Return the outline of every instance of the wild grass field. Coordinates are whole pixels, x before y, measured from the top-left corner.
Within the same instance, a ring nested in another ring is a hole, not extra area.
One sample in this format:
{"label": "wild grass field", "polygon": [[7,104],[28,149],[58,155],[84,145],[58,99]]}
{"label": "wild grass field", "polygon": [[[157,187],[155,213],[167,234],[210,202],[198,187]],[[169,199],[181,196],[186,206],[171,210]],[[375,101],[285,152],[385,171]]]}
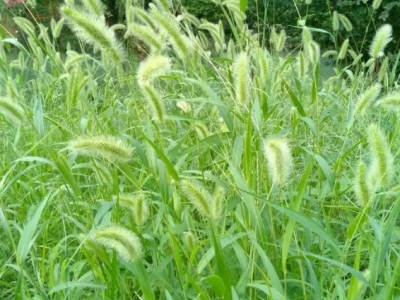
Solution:
{"label": "wild grass field", "polygon": [[[126,0],[126,23],[110,26],[106,23],[104,7],[99,0],[67,1],[60,9],[62,19],[52,21],[49,28],[19,16],[13,19],[25,39],[3,38],[0,44],[1,117],[0,204],[0,299],[147,299],[400,299],[400,234],[398,217],[400,212],[400,187],[398,168],[400,91],[398,69],[399,53],[388,56],[385,49],[393,38],[390,24],[377,28],[374,40],[364,42],[366,49],[352,48],[351,25],[344,12],[332,12],[332,30],[328,33],[337,46],[324,52],[312,35],[321,29],[307,27],[305,16],[299,16],[298,31],[302,41],[291,55],[284,55],[286,32],[272,30],[267,42],[246,26],[242,0],[219,1],[231,33],[226,35],[222,21],[216,24],[197,19],[174,1],[156,0],[146,10],[135,1]],[[77,50],[70,45],[62,52],[57,41],[67,27],[76,34]],[[321,76],[321,60],[331,55],[335,58],[334,73]],[[136,62],[129,47],[133,43],[139,44],[148,54],[145,60]],[[339,43],[339,28],[347,31],[350,37]],[[381,0],[370,4],[371,12],[379,7]]]}

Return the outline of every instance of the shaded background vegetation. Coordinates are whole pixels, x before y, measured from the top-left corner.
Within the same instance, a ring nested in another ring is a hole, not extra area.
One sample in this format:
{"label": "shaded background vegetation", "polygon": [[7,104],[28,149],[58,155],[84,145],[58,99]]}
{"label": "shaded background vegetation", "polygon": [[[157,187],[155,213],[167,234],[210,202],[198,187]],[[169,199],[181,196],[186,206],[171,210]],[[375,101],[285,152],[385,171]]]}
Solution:
{"label": "shaded background vegetation", "polygon": [[[394,38],[388,49],[392,54],[398,50],[400,45],[400,1],[385,1],[377,11],[371,11],[369,0],[313,0],[311,5],[306,5],[303,0],[249,0],[247,15],[247,23],[251,29],[260,34],[264,43],[268,45],[269,32],[273,26],[286,29],[288,37],[286,46],[290,50],[299,43],[300,31],[297,27],[297,22],[300,17],[306,20],[307,26],[317,28],[332,32],[331,19],[333,11],[346,15],[353,24],[353,31],[347,32],[343,28],[339,30],[338,42],[350,37],[354,50],[366,53],[367,49],[366,44],[372,39],[377,27],[385,23],[389,23],[393,26]],[[64,0],[37,0],[35,6],[28,11],[22,3],[7,9],[6,4],[0,3],[1,24],[6,28],[0,29],[0,34],[4,36],[15,31],[12,24],[12,16],[19,15],[31,19],[35,18],[46,24],[52,17],[59,18],[58,7]],[[201,19],[205,19],[214,22],[222,18],[223,13],[219,6],[211,0],[182,0],[175,1],[178,12],[183,5],[187,11]],[[116,0],[103,0],[108,12],[108,22],[112,24],[123,21],[125,12],[124,1]],[[316,33],[315,38],[323,48],[332,48],[333,44],[332,38],[328,34]],[[149,0],[141,0],[143,7],[148,5]],[[227,29],[229,35],[229,25],[225,24]],[[64,42],[68,41],[68,35],[66,35]]]}

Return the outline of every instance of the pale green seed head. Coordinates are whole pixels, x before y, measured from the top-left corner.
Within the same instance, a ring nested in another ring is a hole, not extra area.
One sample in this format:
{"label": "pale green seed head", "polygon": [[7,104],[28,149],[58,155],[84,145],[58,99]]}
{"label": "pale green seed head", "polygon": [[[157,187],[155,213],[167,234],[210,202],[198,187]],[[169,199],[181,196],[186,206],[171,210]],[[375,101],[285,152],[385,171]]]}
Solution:
{"label": "pale green seed head", "polygon": [[249,71],[250,71],[250,66],[248,57],[246,52],[240,52],[237,56],[233,64],[234,87],[235,91],[236,101],[239,104],[244,106],[248,104],[250,100],[251,83]]}
{"label": "pale green seed head", "polygon": [[115,250],[118,255],[123,259],[127,261],[134,262],[138,260],[142,257],[143,253],[142,249],[142,245],[138,237],[131,231],[121,226],[114,225],[97,231],[94,234],[93,240],[97,243],[108,248]]}
{"label": "pale green seed head", "polygon": [[0,113],[3,114],[6,119],[15,126],[19,126],[24,119],[25,117],[25,113],[23,108],[14,100],[8,97],[0,97]]}
{"label": "pale green seed head", "polygon": [[353,26],[351,22],[347,17],[348,16],[346,16],[342,14],[338,14],[339,19],[342,24],[346,30],[346,31],[350,32],[351,30],[352,32]]}
{"label": "pale green seed head", "polygon": [[375,183],[378,186],[388,186],[391,182],[393,178],[394,172],[394,159],[392,153],[391,155],[390,146],[384,133],[377,125],[373,124],[368,127],[368,141],[370,146],[371,156],[371,164],[370,181]]}
{"label": "pale green seed head", "polygon": [[376,83],[370,87],[359,96],[356,102],[354,112],[355,115],[363,115],[366,111],[366,110],[378,97],[381,91],[382,87],[381,83]]}
{"label": "pale green seed head", "polygon": [[164,75],[171,69],[171,63],[170,58],[165,56],[159,55],[151,55],[145,60],[140,63],[137,73],[137,80],[140,87],[151,84],[157,77]]}
{"label": "pale green seed head", "polygon": [[332,27],[333,31],[338,31],[339,29],[339,19],[337,11],[334,11],[332,17]]}
{"label": "pale green seed head", "polygon": [[108,60],[115,64],[119,64],[124,60],[125,54],[120,44],[116,39],[114,31],[107,26],[104,19],[93,15],[84,13],[75,8],[63,5],[60,10],[63,16],[67,21],[70,27],[82,41],[95,47],[102,50],[102,53],[107,55]]}
{"label": "pale green seed head", "polygon": [[357,167],[357,171],[354,184],[354,189],[357,202],[357,204],[361,207],[366,207],[370,205],[374,192],[374,185],[369,182],[368,176],[368,172],[367,167],[363,161],[360,161]]}
{"label": "pale green seed head", "polygon": [[373,58],[377,58],[385,56],[384,55],[384,51],[386,47],[392,40],[392,26],[388,24],[384,24],[386,25],[381,26],[376,33],[370,47],[369,55]]}
{"label": "pale green seed head", "polygon": [[289,145],[287,141],[283,139],[269,139],[264,141],[264,155],[267,162],[267,166],[270,176],[274,183],[278,184],[280,186],[284,185],[288,180],[290,176],[292,169],[292,160],[291,153]]}
{"label": "pale green seed head", "polygon": [[146,222],[149,219],[150,215],[149,203],[144,193],[140,192],[141,193],[129,194],[122,194],[118,196],[119,197],[114,200],[118,201],[121,206],[126,208],[130,210],[133,220],[136,226],[140,229]]}
{"label": "pale green seed head", "polygon": [[105,159],[111,162],[118,163],[125,163],[132,159],[133,152],[133,148],[123,140],[117,137],[113,136],[97,136],[93,137],[80,137],[76,139],[69,142],[66,149],[81,155]]}
{"label": "pale green seed head", "polygon": [[346,56],[349,44],[349,39],[346,39],[343,43],[341,47],[338,55],[338,59],[341,60],[345,58]]}
{"label": "pale green seed head", "polygon": [[181,189],[183,193],[190,202],[196,209],[199,213],[205,217],[213,217],[210,201],[212,199],[212,195],[207,191],[203,185],[196,181],[183,180],[181,184]]}

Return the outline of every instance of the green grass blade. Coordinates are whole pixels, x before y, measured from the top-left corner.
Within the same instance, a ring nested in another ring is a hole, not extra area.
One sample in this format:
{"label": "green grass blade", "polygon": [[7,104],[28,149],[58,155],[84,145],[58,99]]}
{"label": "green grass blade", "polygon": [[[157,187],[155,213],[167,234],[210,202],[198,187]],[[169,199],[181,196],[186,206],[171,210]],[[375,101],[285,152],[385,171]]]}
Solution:
{"label": "green grass blade", "polygon": [[20,239],[17,247],[16,258],[19,265],[23,266],[28,255],[29,251],[33,245],[35,239],[34,235],[37,229],[37,227],[43,211],[46,206],[49,196],[40,203],[35,212],[31,218],[26,224],[22,230]]}
{"label": "green grass blade", "polygon": [[157,154],[158,156],[165,165],[169,174],[174,180],[178,181],[180,180],[178,172],[176,171],[174,166],[172,164],[168,158],[160,148],[149,138],[142,132],[141,133],[143,137],[151,146]]}
{"label": "green grass blade", "polygon": [[307,115],[299,99],[298,98],[285,81],[283,81],[283,84],[293,104],[296,108],[299,113],[302,117],[306,117]]}
{"label": "green grass blade", "polygon": [[[286,265],[289,251],[296,222],[296,220],[303,220],[307,221],[310,220],[306,218],[299,214],[297,215],[291,214],[288,224],[286,226],[284,233],[282,245],[282,266],[285,271],[286,269]],[[293,204],[291,207],[294,212],[298,212],[301,206],[303,196],[307,186],[307,182],[311,172],[314,162],[310,161],[307,166],[304,172],[300,182],[297,190],[297,194]],[[269,204],[275,208],[280,209],[288,213],[291,211],[284,208],[271,203]],[[297,219],[293,218],[297,216]]]}

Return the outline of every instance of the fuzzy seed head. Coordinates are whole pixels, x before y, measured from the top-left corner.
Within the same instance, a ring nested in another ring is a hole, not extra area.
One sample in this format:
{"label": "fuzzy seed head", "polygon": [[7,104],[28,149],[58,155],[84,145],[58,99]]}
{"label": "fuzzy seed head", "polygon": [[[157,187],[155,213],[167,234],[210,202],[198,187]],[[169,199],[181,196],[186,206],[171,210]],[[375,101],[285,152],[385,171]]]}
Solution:
{"label": "fuzzy seed head", "polygon": [[332,21],[332,25],[333,31],[338,31],[339,29],[339,19],[337,11],[335,11],[333,12]]}
{"label": "fuzzy seed head", "polygon": [[134,222],[137,227],[140,228],[144,225],[150,216],[149,204],[146,198],[144,193],[139,193],[135,194],[125,194],[119,195],[118,200],[120,205],[130,210]]}
{"label": "fuzzy seed head", "polygon": [[264,155],[266,159],[268,168],[271,178],[274,182],[280,186],[284,185],[287,181],[291,173],[292,167],[292,161],[290,148],[287,141],[283,139],[269,139],[264,142]]}
{"label": "fuzzy seed head", "polygon": [[188,250],[192,250],[196,247],[197,243],[197,239],[195,235],[191,232],[183,232],[183,238],[182,236],[183,242],[185,246]]}
{"label": "fuzzy seed head", "polygon": [[382,2],[382,0],[374,0],[372,6],[373,9],[376,10],[379,8]]}
{"label": "fuzzy seed head", "polygon": [[132,231],[128,230],[123,227],[119,226],[111,226],[104,229],[97,231],[94,235],[93,240],[97,243],[108,248],[115,250],[118,255],[123,259],[127,261],[134,262],[142,257],[142,246],[140,241],[138,237]]}
{"label": "fuzzy seed head", "polygon": [[84,7],[89,13],[94,15],[98,17],[104,17],[105,6],[104,5],[100,0],[82,0],[82,5],[83,3]]}
{"label": "fuzzy seed head", "polygon": [[76,139],[69,142],[66,149],[70,151],[75,152],[80,155],[89,156],[91,157],[102,158],[114,163],[125,163],[129,161],[132,157],[133,153],[133,148],[129,145],[123,140],[117,137],[113,136],[96,136],[94,137],[80,137]]}
{"label": "fuzzy seed head", "polygon": [[366,207],[370,204],[370,200],[374,192],[374,187],[368,179],[368,175],[367,168],[364,162],[360,161],[357,167],[357,173],[355,178],[354,187],[357,203],[360,207]]}
{"label": "fuzzy seed head", "polygon": [[309,69],[309,61],[304,51],[299,51],[297,58],[297,69],[298,75],[301,79],[305,79],[308,73]]}
{"label": "fuzzy seed head", "polygon": [[380,82],[384,81],[385,75],[387,75],[387,73],[389,66],[389,57],[385,57],[385,58],[380,67],[378,75],[378,82]]}
{"label": "fuzzy seed head", "polygon": [[315,66],[319,63],[320,59],[320,48],[319,44],[314,41],[311,41],[311,42],[307,44],[305,49],[309,60],[313,66]]}
{"label": "fuzzy seed head", "polygon": [[384,133],[379,127],[373,124],[368,127],[368,141],[370,146],[371,156],[371,173],[370,171],[371,181],[375,182],[377,186],[385,186],[389,185],[392,180],[394,173],[394,161],[393,156],[390,151],[390,146]]}
{"label": "fuzzy seed head", "polygon": [[386,95],[379,99],[376,104],[387,109],[392,110],[399,112],[400,112],[400,93],[398,90],[397,92],[393,92]]}
{"label": "fuzzy seed head", "polygon": [[153,114],[153,119],[159,122],[163,121],[165,113],[165,107],[164,102],[161,96],[152,85],[143,85],[142,87],[142,91],[148,103],[149,104]]}
{"label": "fuzzy seed head", "polygon": [[23,109],[17,102],[12,100],[8,97],[0,97],[0,113],[2,113],[8,121],[12,123],[15,126],[19,126],[19,125],[23,120],[25,116],[24,110]]}
{"label": "fuzzy seed head", "polygon": [[159,55],[151,55],[145,60],[140,63],[137,74],[137,80],[140,87],[151,84],[153,80],[160,76],[165,75],[171,68],[171,62],[169,58],[165,56]]}
{"label": "fuzzy seed head", "polygon": [[278,35],[277,33],[276,40],[274,46],[275,46],[275,50],[278,52],[280,52],[284,49],[285,45],[286,38],[286,34],[285,30],[282,29]]}
{"label": "fuzzy seed head", "polygon": [[257,67],[259,78],[261,85],[265,85],[267,82],[270,75],[269,73],[271,68],[271,63],[270,56],[269,52],[265,49],[260,47],[261,48],[257,48],[256,52],[255,52]]}
{"label": "fuzzy seed head", "polygon": [[218,186],[215,191],[214,194],[214,196],[210,205],[211,211],[211,217],[216,220],[220,218],[222,216],[224,200],[225,198],[225,190],[221,187]]}
{"label": "fuzzy seed head", "polygon": [[163,42],[164,42],[163,38],[150,27],[146,25],[142,25],[135,23],[131,23],[129,26],[127,31],[124,37],[126,38],[130,36],[133,36],[137,38],[147,45],[150,49],[150,53],[159,53],[163,48],[164,47]]}
{"label": "fuzzy seed head", "polygon": [[338,14],[339,19],[342,24],[346,30],[346,31],[350,32],[351,30],[352,32],[353,26],[351,22],[347,17],[348,16],[346,16],[342,14]]}
{"label": "fuzzy seed head", "polygon": [[302,31],[302,41],[304,46],[308,44],[312,41],[313,41],[313,39],[311,31],[307,26],[303,26]]}
{"label": "fuzzy seed head", "polygon": [[341,47],[338,55],[338,59],[341,60],[345,58],[346,56],[349,44],[349,39],[346,39],[343,43]]}
{"label": "fuzzy seed head", "polygon": [[183,193],[186,197],[197,210],[199,213],[205,217],[212,217],[212,211],[210,203],[210,199],[212,199],[212,195],[199,183],[194,181],[183,180],[181,184],[181,189]]}
{"label": "fuzzy seed head", "polygon": [[189,103],[188,103],[184,101],[178,101],[176,104],[176,105],[179,109],[185,113],[187,113],[187,114],[191,112],[192,110],[192,109]]}
{"label": "fuzzy seed head", "polygon": [[382,88],[382,86],[380,83],[376,83],[361,94],[356,102],[354,111],[355,115],[363,115],[368,107],[376,100],[380,93]]}
{"label": "fuzzy seed head", "polygon": [[181,60],[185,60],[186,58],[190,57],[192,50],[190,39],[186,36],[181,33],[179,26],[180,26],[174,17],[170,13],[162,12],[156,10],[152,10],[152,14],[151,14],[154,19],[158,24],[161,31],[168,36],[168,38],[171,43],[174,50],[177,55]]}
{"label": "fuzzy seed head", "polygon": [[97,17],[94,15],[83,13],[76,9],[68,6],[61,6],[61,12],[71,28],[77,35],[84,42],[102,50],[113,63],[118,64],[123,61],[125,54],[115,36],[115,32],[106,25],[104,18]]}
{"label": "fuzzy seed head", "polygon": [[384,24],[386,25],[381,26],[376,33],[374,38],[371,44],[369,54],[372,58],[376,58],[383,57],[384,55],[384,50],[388,44],[392,41],[392,26],[388,24]]}
{"label": "fuzzy seed head", "polygon": [[240,52],[242,53],[238,54],[233,64],[234,88],[235,88],[236,102],[241,105],[246,105],[250,100],[250,83],[251,85],[249,70],[249,60],[247,54],[244,52]]}

